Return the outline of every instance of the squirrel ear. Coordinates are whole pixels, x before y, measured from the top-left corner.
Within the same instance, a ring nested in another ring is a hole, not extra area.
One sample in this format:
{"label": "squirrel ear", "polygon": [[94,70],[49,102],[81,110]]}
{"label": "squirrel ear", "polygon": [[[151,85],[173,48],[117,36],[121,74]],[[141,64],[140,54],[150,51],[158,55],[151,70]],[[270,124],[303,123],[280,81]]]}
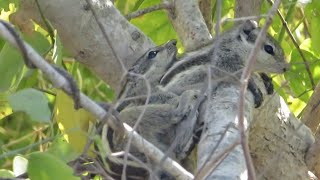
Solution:
{"label": "squirrel ear", "polygon": [[247,35],[249,35],[251,31],[257,28],[258,28],[257,22],[252,20],[247,20],[242,26],[242,28],[243,32]]}

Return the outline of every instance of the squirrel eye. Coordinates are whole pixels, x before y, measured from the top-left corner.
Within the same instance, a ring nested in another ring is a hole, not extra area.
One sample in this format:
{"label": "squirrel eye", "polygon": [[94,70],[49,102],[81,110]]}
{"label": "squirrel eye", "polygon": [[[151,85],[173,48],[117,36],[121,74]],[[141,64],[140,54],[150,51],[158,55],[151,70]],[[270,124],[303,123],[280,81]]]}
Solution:
{"label": "squirrel eye", "polygon": [[148,57],[146,58],[151,59],[155,57],[156,57],[157,53],[159,52],[157,51],[151,51],[148,53]]}
{"label": "squirrel eye", "polygon": [[264,45],[264,50],[269,54],[274,55],[274,51],[272,46],[268,45]]}
{"label": "squirrel eye", "polygon": [[250,33],[250,30],[243,30],[243,32],[247,35],[251,34]]}

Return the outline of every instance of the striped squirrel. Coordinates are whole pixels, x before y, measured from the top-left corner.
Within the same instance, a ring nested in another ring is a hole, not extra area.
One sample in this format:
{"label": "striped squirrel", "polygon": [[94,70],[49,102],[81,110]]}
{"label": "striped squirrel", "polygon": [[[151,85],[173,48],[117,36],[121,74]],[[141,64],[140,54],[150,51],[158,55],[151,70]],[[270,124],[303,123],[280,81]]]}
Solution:
{"label": "striped squirrel", "polygon": [[[218,38],[214,40],[213,44],[208,47],[204,48],[207,53],[197,53],[201,55],[198,55],[194,52],[191,57],[186,56],[172,66],[161,79],[162,89],[165,91],[172,92],[179,94],[187,89],[199,89],[203,87],[203,80],[207,78],[207,65],[211,64],[212,70],[212,78],[216,87],[221,82],[239,82],[242,68],[244,68],[249,55],[254,46],[255,40],[260,30],[254,21],[247,21],[242,24],[237,26],[222,34]],[[268,93],[273,93],[271,80],[265,73],[283,73],[289,69],[289,64],[285,62],[284,54],[281,47],[271,35],[267,34],[267,35],[260,52],[258,54],[257,59],[253,71],[255,72],[259,72],[267,88]],[[248,88],[254,96],[255,107],[259,107],[263,101],[262,93],[251,78],[248,84]]]}
{"label": "striped squirrel", "polygon": [[[143,135],[146,139],[155,144],[162,150],[167,150],[169,144],[169,140],[176,135],[170,133],[172,127],[184,119],[186,115],[191,111],[200,91],[196,90],[189,90],[178,96],[170,92],[165,92],[157,89],[157,85],[159,85],[160,79],[168,68],[176,61],[176,54],[177,50],[175,46],[177,41],[172,40],[165,44],[151,49],[138,59],[134,66],[130,70],[130,72],[143,75],[150,84],[152,86],[150,99],[139,127],[138,132]],[[145,98],[139,98],[138,100],[128,101],[119,105],[117,109],[120,113],[120,119],[128,124],[133,126],[141,113],[145,108],[144,104]],[[145,93],[146,86],[144,86],[145,82],[135,77],[129,77],[125,89],[124,97],[132,97],[141,95]],[[159,138],[159,134],[163,134],[163,138]]]}
{"label": "striped squirrel", "polygon": [[[132,100],[124,101],[118,104],[116,108],[119,112],[119,119],[127,123],[132,126],[134,126],[138,118],[145,108],[145,111],[137,130],[144,138],[155,145],[164,152],[168,150],[176,135],[175,127],[180,121],[184,121],[188,114],[193,109],[199,93],[197,90],[189,90],[178,96],[172,93],[163,92],[156,87],[159,85],[160,79],[168,68],[176,61],[176,54],[177,50],[175,46],[177,41],[172,40],[167,43],[149,50],[140,58],[137,61],[129,71],[129,73],[133,73],[144,76],[151,86],[151,96],[148,104],[144,106],[146,98],[139,98]],[[146,94],[146,88],[144,80],[140,80],[137,76],[132,76],[129,74],[127,81],[120,95],[121,99],[132,98]],[[122,150],[125,144],[116,140],[113,134],[113,130],[109,128],[108,131],[108,138],[110,146],[112,150]],[[122,170],[121,165],[113,163],[109,158],[109,163],[113,164],[113,173],[114,177],[120,174]],[[130,153],[145,161],[146,157],[132,146]],[[133,175],[138,172],[143,174],[147,174],[138,166],[130,166],[130,170],[134,169],[137,171],[131,171]],[[168,152],[168,155],[172,158],[176,157],[173,150]],[[130,172],[127,172],[128,178],[131,177]]]}
{"label": "striped squirrel", "polygon": [[[231,29],[221,34],[221,36],[214,40],[212,44],[207,47],[202,48],[200,51],[188,53],[173,65],[164,75],[160,81],[162,91],[171,92],[177,95],[189,90],[202,90],[207,88],[208,83],[207,71],[208,73],[208,66],[211,65],[211,77],[212,91],[222,83],[239,83],[242,68],[244,68],[250,52],[253,49],[255,41],[260,30],[254,21],[247,21],[242,24]],[[253,71],[259,73],[262,79],[268,94],[273,94],[273,87],[271,78],[266,73],[283,73],[289,69],[289,64],[285,62],[284,54],[282,49],[278,43],[268,34],[259,53]],[[194,135],[199,136],[199,132],[196,131],[199,122],[191,120],[187,122],[180,122],[180,127],[191,127],[188,131],[184,131],[176,134],[178,143],[184,142],[182,144],[178,144],[176,151],[184,156],[188,155],[196,143],[197,139]],[[254,99],[255,107],[259,107],[263,100],[262,93],[251,77],[248,84],[248,89],[252,92]],[[182,136],[185,141],[180,140]],[[199,106],[195,106],[195,108],[199,108]]]}

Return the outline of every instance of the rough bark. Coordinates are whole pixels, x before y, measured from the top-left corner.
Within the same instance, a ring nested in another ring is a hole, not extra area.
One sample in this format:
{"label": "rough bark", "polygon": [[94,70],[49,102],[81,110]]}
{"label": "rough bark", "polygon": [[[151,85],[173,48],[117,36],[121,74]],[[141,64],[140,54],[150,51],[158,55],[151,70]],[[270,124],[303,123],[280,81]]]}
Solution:
{"label": "rough bark", "polygon": [[311,129],[314,134],[318,134],[320,133],[319,129],[320,119],[320,107],[319,109],[320,101],[320,84],[318,84],[314,90],[314,92],[309,101],[304,111],[303,116],[301,120],[304,123]]}
{"label": "rough bark", "polygon": [[212,26],[212,1],[210,0],[199,0],[199,7],[206,24],[209,31],[211,32]]}
{"label": "rough bark", "polygon": [[260,10],[262,2],[262,0],[238,0],[236,1],[235,16],[236,18],[243,17],[252,16],[256,16],[260,14]]}
{"label": "rough bark", "polygon": [[315,143],[311,146],[306,155],[306,163],[310,171],[311,171],[318,177],[320,177],[320,134],[317,134]]}
{"label": "rough bark", "polygon": [[171,3],[173,3],[173,9],[168,12],[168,16],[182,43],[186,51],[190,51],[195,50],[199,48],[208,44],[212,38],[208,29],[205,23],[202,15],[199,9],[198,2],[197,0],[171,0]]}
{"label": "rough bark", "polygon": [[[63,45],[76,60],[86,65],[113,88],[116,90],[118,89],[121,77],[124,72],[120,64],[117,60],[111,49],[111,45],[106,42],[93,16],[91,11],[86,8],[87,5],[85,0],[78,1],[66,0],[38,0],[44,15],[57,30]],[[120,60],[122,60],[124,64],[128,69],[146,50],[154,45],[147,36],[138,29],[128,22],[112,4],[109,0],[99,0],[92,3],[94,9],[97,13],[99,17],[104,24],[105,29],[112,42],[112,46]],[[43,24],[34,0],[25,0],[20,2],[20,6],[19,11],[15,14],[15,18],[32,19],[39,24]]]}
{"label": "rough bark", "polygon": [[309,150],[306,155],[306,162],[309,169],[318,177],[320,176],[320,131],[319,127],[320,121],[320,107],[319,109],[320,101],[320,84],[318,84],[316,88],[314,90],[313,94],[310,99],[304,111],[303,116],[301,121],[307,125],[311,130],[313,134],[315,134],[316,138],[316,142],[313,144]]}
{"label": "rough bark", "polygon": [[306,179],[308,169],[304,160],[305,154],[308,149],[314,142],[314,138],[309,128],[302,123],[292,114],[282,98],[277,94],[269,96],[265,96],[264,105],[254,111],[254,119],[250,129],[249,143],[253,160],[257,173],[257,179]]}

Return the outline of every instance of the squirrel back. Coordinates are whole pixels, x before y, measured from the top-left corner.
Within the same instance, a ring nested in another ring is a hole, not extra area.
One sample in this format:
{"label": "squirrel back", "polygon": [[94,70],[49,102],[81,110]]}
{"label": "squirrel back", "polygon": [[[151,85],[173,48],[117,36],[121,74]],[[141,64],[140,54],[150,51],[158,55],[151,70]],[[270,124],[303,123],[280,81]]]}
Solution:
{"label": "squirrel back", "polygon": [[[208,78],[207,75],[209,65],[211,69],[213,79],[224,81],[236,81],[240,79],[241,71],[244,67],[251,51],[254,47],[255,41],[260,31],[260,29],[254,21],[247,21],[240,25],[236,26],[225,32],[215,39],[212,44],[200,51],[199,55],[193,52],[190,59],[188,53],[179,61],[172,66],[164,75],[160,80],[163,90],[174,92],[179,94],[190,87],[193,87],[196,83],[199,89],[203,88],[200,84],[204,85]],[[276,40],[268,34],[267,34],[266,38],[258,53],[256,62],[253,69],[254,72],[275,73],[283,73],[290,68],[285,59],[284,54],[282,49]]]}

